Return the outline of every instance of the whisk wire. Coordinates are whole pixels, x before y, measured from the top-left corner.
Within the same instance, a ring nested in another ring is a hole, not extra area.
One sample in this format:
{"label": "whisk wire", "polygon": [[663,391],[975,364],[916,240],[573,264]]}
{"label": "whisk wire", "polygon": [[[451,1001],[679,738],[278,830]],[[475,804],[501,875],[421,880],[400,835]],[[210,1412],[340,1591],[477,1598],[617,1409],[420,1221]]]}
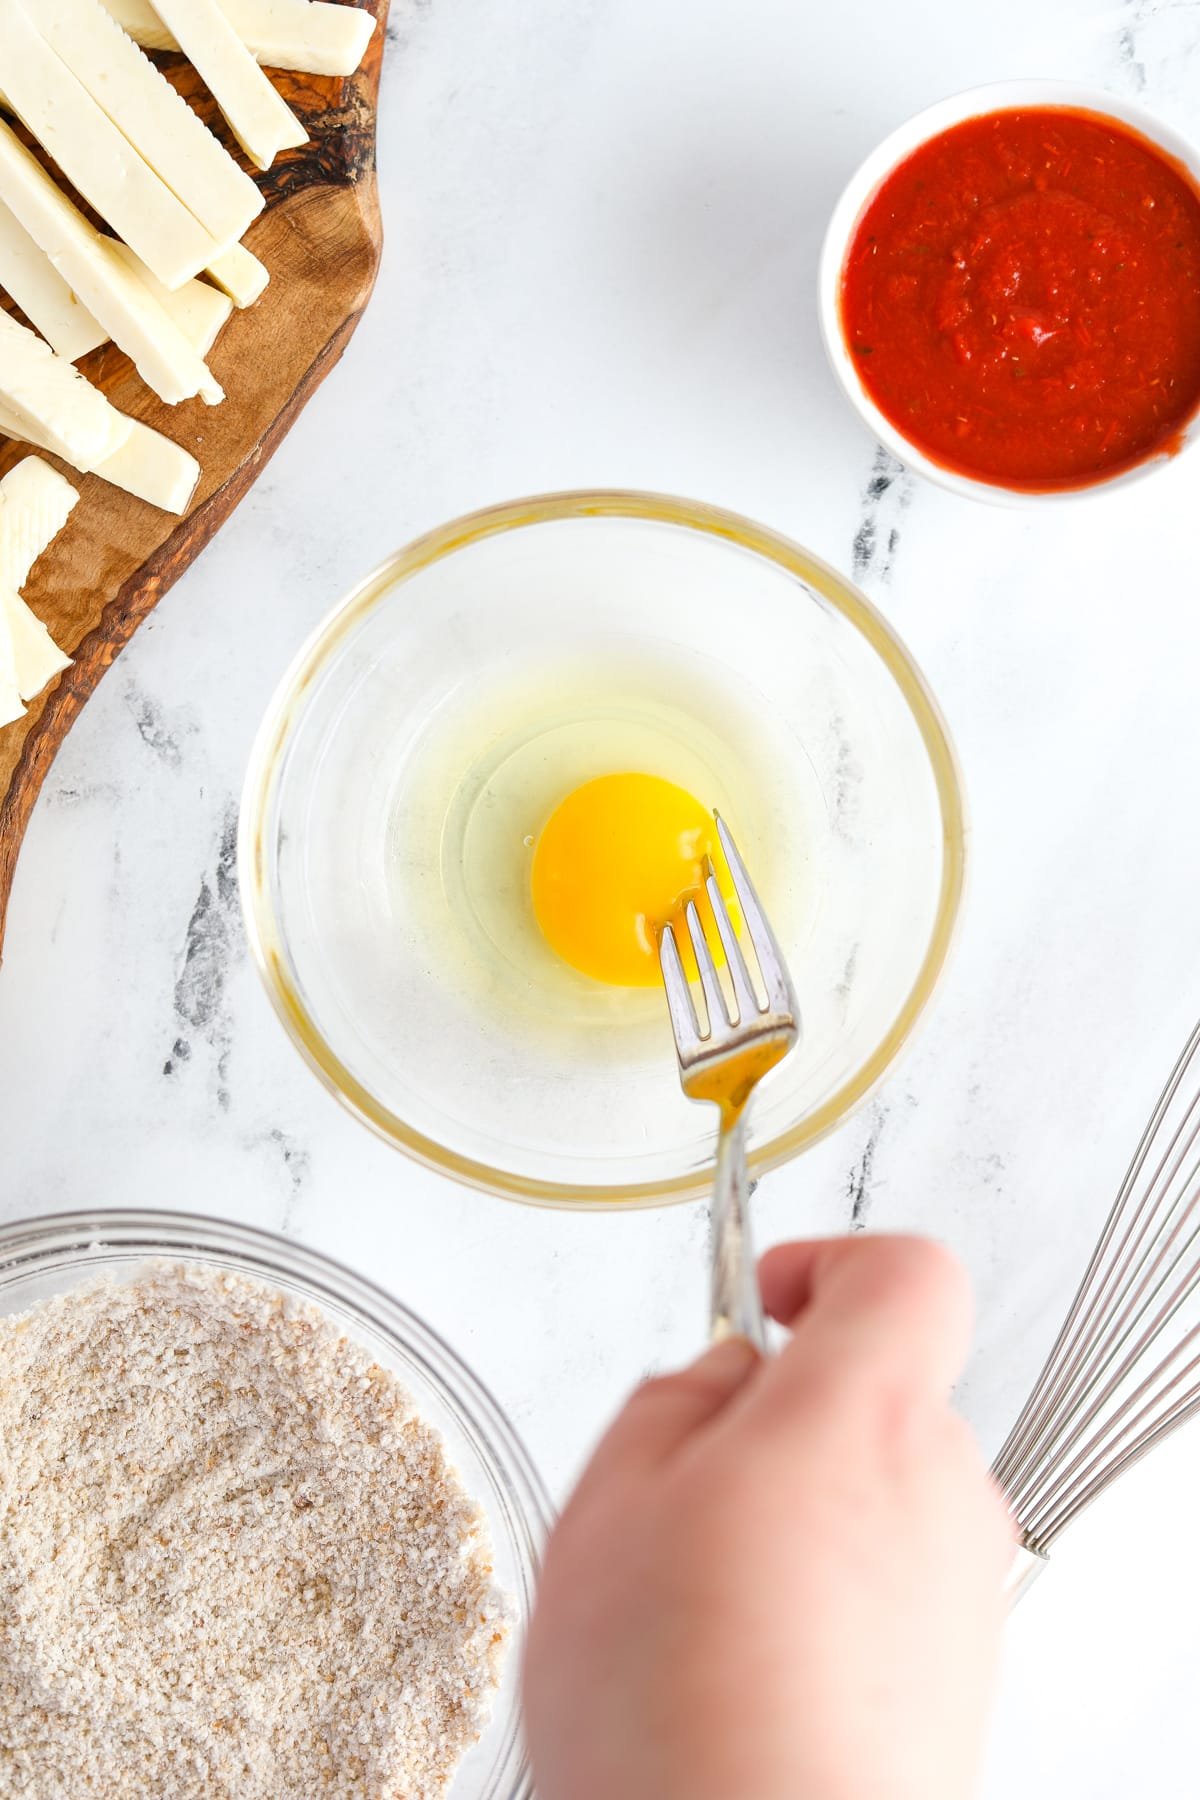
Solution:
{"label": "whisk wire", "polygon": [[1115,1478],[1200,1409],[1200,1309],[1191,1306],[1200,1289],[1200,1031],[1196,1025],[1151,1114],[1074,1299],[1040,1375],[993,1467],[1028,1546],[1041,1551]]}
{"label": "whisk wire", "polygon": [[[1172,1392],[1200,1366],[1200,1357],[1193,1359],[1160,1390],[1157,1384],[1176,1356],[1173,1352],[1140,1383],[1111,1417],[1084,1443],[1075,1456],[1038,1497],[1038,1513],[1029,1521],[1031,1529],[1044,1529],[1047,1519],[1063,1496],[1088,1483],[1104,1464],[1105,1458],[1123,1454],[1129,1439],[1136,1441],[1153,1418],[1149,1430],[1157,1430],[1162,1421],[1158,1411]],[[1084,1424],[1060,1449],[1060,1454],[1070,1453],[1087,1429]],[[1143,1399],[1145,1403],[1131,1420],[1127,1416]],[[1196,1328],[1188,1335],[1187,1344],[1195,1340],[1200,1328]],[[1093,1420],[1100,1410],[1099,1403],[1092,1413]]]}
{"label": "whisk wire", "polygon": [[[1128,1377],[1128,1373],[1171,1324],[1200,1284],[1200,1266],[1194,1261],[1186,1265],[1186,1275],[1131,1349],[1129,1343],[1175,1272],[1200,1243],[1199,1224],[1169,1266],[1154,1280],[1161,1253],[1138,1283],[1131,1280],[1132,1298],[1118,1312],[1111,1327],[1100,1336],[1086,1363],[1077,1357],[1078,1379],[1065,1390],[1070,1410],[1059,1411],[1059,1432],[1050,1440],[1059,1456],[1074,1446],[1100,1412],[1112,1400]],[[1008,1478],[1014,1499],[1023,1497],[1023,1487],[1018,1476]],[[1200,1192],[1191,1196],[1189,1215],[1200,1205]],[[1154,1373],[1161,1373],[1174,1359],[1175,1351]],[[1114,1304],[1119,1305],[1128,1287],[1114,1295]],[[1118,1372],[1104,1383],[1115,1367]]]}
{"label": "whisk wire", "polygon": [[[1018,1473],[1021,1465],[1036,1455],[1041,1441],[1040,1426],[1063,1411],[1065,1394],[1079,1367],[1088,1358],[1088,1331],[1097,1315],[1112,1302],[1108,1289],[1115,1284],[1118,1288],[1125,1269],[1138,1251],[1135,1233],[1148,1208],[1152,1208],[1161,1175],[1174,1143],[1167,1147],[1139,1205],[1128,1222],[1115,1259],[1093,1292],[1097,1278],[1102,1276],[1110,1247],[1118,1232],[1153,1145],[1200,1044],[1200,1028],[1198,1024],[1181,1055],[1145,1129],[1075,1299],[1042,1374],[1010,1437],[1012,1463],[1002,1455],[996,1474],[1008,1481]],[[1200,1103],[1198,1094],[1176,1133],[1177,1138]],[[1128,1249],[1124,1264],[1118,1259]]]}
{"label": "whisk wire", "polygon": [[1065,1503],[1034,1530],[1027,1530],[1028,1540],[1046,1550],[1069,1524],[1107,1487],[1179,1427],[1200,1413],[1200,1396],[1196,1396],[1165,1419],[1154,1429],[1140,1437],[1116,1460],[1104,1466],[1101,1472],[1071,1496],[1069,1504]]}

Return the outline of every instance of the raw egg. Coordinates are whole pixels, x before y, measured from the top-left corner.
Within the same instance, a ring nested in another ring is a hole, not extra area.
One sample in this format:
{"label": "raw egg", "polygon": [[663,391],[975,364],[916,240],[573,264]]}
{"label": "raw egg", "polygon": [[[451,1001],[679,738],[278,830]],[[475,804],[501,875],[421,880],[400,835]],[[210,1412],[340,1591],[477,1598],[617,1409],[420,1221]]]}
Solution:
{"label": "raw egg", "polygon": [[701,895],[709,858],[717,865],[719,848],[713,815],[686,790],[661,777],[643,772],[602,775],[575,788],[556,806],[536,841],[532,867],[532,902],[538,926],[550,947],[569,965],[597,981],[620,987],[652,987],[660,981],[657,939],[661,927],[680,919],[688,901]]}

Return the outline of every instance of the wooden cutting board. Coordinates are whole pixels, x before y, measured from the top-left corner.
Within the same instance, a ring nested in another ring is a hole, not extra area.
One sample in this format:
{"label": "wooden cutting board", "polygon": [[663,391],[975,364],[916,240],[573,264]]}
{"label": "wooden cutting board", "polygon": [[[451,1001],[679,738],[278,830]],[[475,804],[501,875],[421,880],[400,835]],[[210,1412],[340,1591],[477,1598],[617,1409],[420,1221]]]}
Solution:
{"label": "wooden cutting board", "polygon": [[[254,307],[234,312],[207,360],[228,397],[214,408],[197,399],[175,407],[164,405],[143,385],[125,356],[108,344],[78,364],[121,410],[150,423],[192,451],[203,470],[189,513],[179,519],[48,457],[75,485],[81,497],[64,530],[37,563],[23,595],[74,663],[30,704],[24,717],[0,730],[0,938],[22,837],[43,779],[66,733],[104,672],[168,588],[185,571],[245,495],[311,396],[339,358],[361,317],[374,285],[382,244],[375,169],[377,101],[388,0],[341,0],[370,11],[379,21],[358,74],[345,80],[271,71],[271,78],[311,134],[308,145],[282,154],[267,174],[255,173],[269,204],[243,241],[269,267],[270,284]],[[201,81],[180,57],[154,58],[230,149],[237,148]],[[29,447],[0,440],[0,475],[29,452]]]}

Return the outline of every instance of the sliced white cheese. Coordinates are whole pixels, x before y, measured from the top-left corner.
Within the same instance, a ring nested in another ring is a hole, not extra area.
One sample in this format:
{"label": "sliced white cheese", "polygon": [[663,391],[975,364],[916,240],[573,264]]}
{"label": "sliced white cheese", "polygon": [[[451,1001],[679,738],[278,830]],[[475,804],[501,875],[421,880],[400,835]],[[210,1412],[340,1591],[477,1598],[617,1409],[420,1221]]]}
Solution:
{"label": "sliced white cheese", "polygon": [[148,0],[104,0],[105,7],[126,32],[145,48],[154,50],[177,51],[179,46]]}
{"label": "sliced white cheese", "polygon": [[239,144],[260,169],[269,169],[278,151],[306,143],[308,133],[262,71],[216,0],[154,0],[155,9],[211,92]]}
{"label": "sliced white cheese", "polygon": [[7,206],[0,200],[0,284],[60,356],[73,361],[106,341],[108,334],[90,314]]}
{"label": "sliced white cheese", "polygon": [[0,195],[84,305],[134,363],[143,380],[163,399],[172,405],[199,394],[211,405],[223,399],[222,389],[176,323],[113,250],[111,241],[95,230],[8,127],[0,121]]}
{"label": "sliced white cheese", "polygon": [[62,529],[79,498],[77,490],[59,473],[40,458],[30,455],[14,466],[0,481],[0,590],[21,591],[35,563]]}
{"label": "sliced white cheese", "polygon": [[[329,76],[348,76],[357,70],[377,23],[371,14],[353,6],[324,0],[219,0],[223,11],[258,62],[272,67]],[[104,0],[104,4],[129,34],[148,49],[178,50],[176,40],[162,23],[149,0]]]}
{"label": "sliced white cheese", "polygon": [[256,185],[176,90],[97,0],[37,0],[31,14],[42,37],[150,167],[218,242],[238,241],[266,204]]}
{"label": "sliced white cheese", "polygon": [[65,359],[58,356],[38,335],[5,313],[0,311],[0,395],[16,420],[33,426],[48,447],[78,468],[89,470],[116,450],[129,434],[129,422]]}
{"label": "sliced white cheese", "polygon": [[18,688],[13,635],[2,606],[0,606],[0,728],[23,715],[25,711]]}
{"label": "sliced white cheese", "polygon": [[68,482],[40,458],[30,457],[19,463],[0,481],[0,724],[10,722],[24,711],[21,700],[32,699],[69,661],[20,597],[19,591],[35,562],[64,525],[79,496]]}
{"label": "sliced white cheese", "polygon": [[[88,471],[159,508],[179,514],[186,510],[200,475],[200,465],[191,454],[159,432],[137,420],[126,419],[130,432],[116,452]],[[0,401],[0,433],[51,451],[55,448],[40,438]]]}
{"label": "sliced white cheese", "polygon": [[0,434],[55,454],[60,454],[45,432],[41,431],[37,425],[21,415],[0,398]]}
{"label": "sliced white cheese", "polygon": [[8,103],[70,181],[120,237],[130,244],[165,284],[174,288],[197,273],[228,246],[228,241],[215,239],[136,151],[40,35],[23,0],[0,0],[0,80]]}
{"label": "sliced white cheese", "polygon": [[262,262],[239,243],[208,265],[206,273],[230,298],[237,308],[247,308],[259,298],[269,282],[269,271]]}
{"label": "sliced white cheese", "polygon": [[0,728],[21,717],[25,711],[16,685],[11,630],[5,621],[3,629],[4,648],[0,652]]}
{"label": "sliced white cheese", "polygon": [[152,428],[138,421],[131,421],[133,429],[125,443],[92,472],[103,479],[163,510],[179,515],[185,512],[195,490],[201,471],[200,464],[189,452]]}
{"label": "sliced white cheese", "polygon": [[358,8],[323,0],[220,0],[221,6],[260,62],[273,67],[334,76],[348,76],[357,70],[376,25],[372,15]]}
{"label": "sliced white cheese", "polygon": [[233,310],[233,301],[224,293],[201,278],[194,278],[176,290],[166,289],[128,246],[115,239],[109,241],[113,251],[142,283],[175,322],[195,352],[203,358],[208,354]]}
{"label": "sliced white cheese", "polygon": [[164,297],[164,305],[198,354],[207,357],[234,309],[233,301],[221,290],[200,278],[195,278],[181,289]]}
{"label": "sliced white cheese", "polygon": [[9,631],[17,689],[23,701],[30,701],[62,670],[70,665],[72,659],[55,644],[46,627],[17,593],[9,591],[0,594],[0,605]]}

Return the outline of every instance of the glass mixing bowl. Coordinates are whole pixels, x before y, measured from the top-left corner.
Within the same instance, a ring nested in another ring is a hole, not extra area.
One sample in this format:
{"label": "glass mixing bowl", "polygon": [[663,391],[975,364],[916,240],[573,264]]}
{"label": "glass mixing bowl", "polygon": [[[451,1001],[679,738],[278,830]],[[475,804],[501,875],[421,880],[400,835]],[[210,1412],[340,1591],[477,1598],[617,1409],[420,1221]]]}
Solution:
{"label": "glass mixing bowl", "polygon": [[250,942],[273,1003],[303,1055],[336,1095],[377,1131],[426,1164],[491,1192],[541,1203],[663,1202],[705,1192],[713,1150],[713,1117],[681,1096],[663,997],[655,990],[611,990],[566,970],[542,944],[532,917],[528,862],[537,831],[564,792],[595,774],[636,768],[672,779],[727,815],[790,961],[805,1019],[801,1048],[765,1082],[752,1110],[750,1160],[757,1176],[829,1131],[884,1073],[929,999],[947,952],[963,883],[963,815],[954,756],[935,702],[903,646],[859,591],[809,553],[765,528],[711,507],[648,494],[602,492],[553,495],[481,511],[421,538],[364,580],[320,626],[286,674],[259,732],[244,791],[238,864]]}
{"label": "glass mixing bowl", "polygon": [[519,1645],[532,1608],[537,1565],[552,1513],[549,1500],[521,1442],[486,1389],[437,1335],[385,1292],[314,1251],[257,1229],[183,1214],[130,1211],[95,1211],[54,1215],[0,1226],[0,1314],[18,1313],[99,1274],[128,1279],[137,1265],[155,1257],[206,1264],[255,1278],[320,1307],[347,1335],[397,1375],[412,1396],[422,1417],[440,1432],[467,1492],[479,1503],[488,1521],[498,1582],[513,1603],[515,1632],[488,1727],[460,1766],[446,1800],[531,1800],[533,1788],[520,1737],[518,1677]]}

